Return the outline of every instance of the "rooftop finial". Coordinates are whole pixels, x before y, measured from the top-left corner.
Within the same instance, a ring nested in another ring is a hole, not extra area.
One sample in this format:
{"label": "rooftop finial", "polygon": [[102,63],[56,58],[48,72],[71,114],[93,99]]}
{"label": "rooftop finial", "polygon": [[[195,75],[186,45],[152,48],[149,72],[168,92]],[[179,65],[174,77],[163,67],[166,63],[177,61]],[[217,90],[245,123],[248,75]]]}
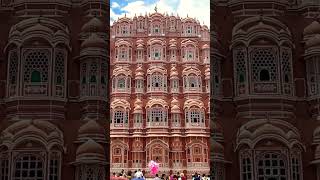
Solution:
{"label": "rooftop finial", "polygon": [[157,10],[157,3],[154,9],[157,14],[157,12],[158,8]]}

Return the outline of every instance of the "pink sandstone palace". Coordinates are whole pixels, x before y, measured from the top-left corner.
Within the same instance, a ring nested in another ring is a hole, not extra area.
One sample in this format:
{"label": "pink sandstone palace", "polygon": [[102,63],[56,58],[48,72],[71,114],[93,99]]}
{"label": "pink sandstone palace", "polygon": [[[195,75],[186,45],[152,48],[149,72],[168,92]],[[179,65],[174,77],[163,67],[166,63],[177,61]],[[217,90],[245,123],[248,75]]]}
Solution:
{"label": "pink sandstone palace", "polygon": [[210,36],[208,27],[200,24],[197,20],[189,17],[183,18],[173,15],[163,14],[156,12],[150,14],[135,16],[131,19],[125,16],[119,19],[111,26],[110,43],[110,105],[111,117],[110,136],[111,140],[110,153],[111,173],[115,172],[141,169],[148,173],[148,161],[158,159],[160,166],[160,173],[183,172],[190,175],[195,172],[208,174],[210,170],[209,164],[210,158],[210,131],[209,120],[210,104],[209,98],[210,90]]}

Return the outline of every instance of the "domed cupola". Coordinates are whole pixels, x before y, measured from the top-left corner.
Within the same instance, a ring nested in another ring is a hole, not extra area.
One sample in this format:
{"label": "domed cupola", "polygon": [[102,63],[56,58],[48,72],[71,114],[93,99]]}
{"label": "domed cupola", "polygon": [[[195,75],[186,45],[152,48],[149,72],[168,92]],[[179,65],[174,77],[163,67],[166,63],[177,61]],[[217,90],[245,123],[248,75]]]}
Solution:
{"label": "domed cupola", "polygon": [[107,141],[105,140],[106,138],[105,133],[103,129],[95,120],[91,119],[88,119],[86,123],[81,126],[78,131],[78,141],[83,142],[87,141],[89,139],[95,140],[95,141],[99,142],[103,142]]}
{"label": "domed cupola", "polygon": [[210,80],[210,65],[208,65],[207,67],[206,65],[205,74],[205,78],[206,80]]}
{"label": "domed cupola", "polygon": [[170,79],[174,79],[178,78],[178,72],[175,64],[174,63],[171,67],[170,72]]}
{"label": "domed cupola", "polygon": [[[82,27],[83,32],[80,35],[80,40],[82,40],[80,54],[79,58],[80,64],[80,100],[82,105],[81,109],[82,115],[81,119],[89,118],[98,119],[105,118],[106,114],[106,108],[102,107],[105,102],[98,102],[101,101],[105,101],[107,95],[108,67],[106,58],[109,53],[107,52],[108,42],[107,44],[105,33],[101,32],[92,32],[95,31],[103,30],[103,23],[99,22],[98,18],[93,18]],[[92,113],[94,112],[100,112],[98,113]]]}
{"label": "domed cupola", "polygon": [[320,46],[320,23],[317,21],[313,21],[312,23],[305,28],[303,33],[304,37],[306,51],[305,54],[307,56],[311,55],[315,53],[315,51],[320,51],[320,49],[315,46]]}
{"label": "domed cupola", "polygon": [[88,48],[99,48],[106,49],[107,45],[106,41],[97,35],[98,34],[92,33],[91,36],[90,36],[81,44],[81,48],[83,49]]}
{"label": "domed cupola", "polygon": [[144,77],[144,72],[142,67],[140,64],[140,67],[139,65],[135,71],[135,79],[143,79]]}
{"label": "domed cupola", "polygon": [[106,31],[106,27],[105,26],[98,18],[95,17],[91,19],[86,23],[82,26],[81,31],[86,33],[93,32],[102,32]]}
{"label": "domed cupola", "polygon": [[102,165],[105,165],[105,157],[106,159],[105,151],[102,145],[99,144],[95,141],[91,139],[88,139],[87,141],[79,146],[76,151],[76,161],[72,163],[72,164],[81,166],[86,164],[92,166],[93,166],[96,168],[102,168],[101,164]]}
{"label": "domed cupola", "polygon": [[137,47],[137,49],[143,50],[144,46],[144,41],[141,39],[140,39],[136,41]]}
{"label": "domed cupola", "polygon": [[175,39],[171,39],[169,42],[169,49],[176,49],[177,47],[177,43]]}
{"label": "domed cupola", "polygon": [[179,101],[175,98],[173,98],[171,102],[171,113],[181,113],[180,109],[180,105]]}
{"label": "domed cupola", "polygon": [[141,99],[137,98],[134,103],[134,113],[142,113],[143,111],[142,107],[142,103]]}

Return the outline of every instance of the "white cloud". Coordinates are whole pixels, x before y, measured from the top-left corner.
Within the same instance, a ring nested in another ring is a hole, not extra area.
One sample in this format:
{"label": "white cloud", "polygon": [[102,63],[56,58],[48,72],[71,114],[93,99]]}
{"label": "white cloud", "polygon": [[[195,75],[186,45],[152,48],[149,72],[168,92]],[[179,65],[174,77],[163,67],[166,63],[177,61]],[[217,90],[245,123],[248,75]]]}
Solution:
{"label": "white cloud", "polygon": [[210,0],[181,0],[179,5],[177,9],[177,11],[180,17],[186,17],[187,15],[192,18],[195,18],[199,20],[202,25],[203,23],[209,27],[210,27]]}
{"label": "white cloud", "polygon": [[119,8],[121,6],[116,2],[112,2],[112,4],[111,8]]}
{"label": "white cloud", "polygon": [[[141,0],[137,0],[139,1],[130,2],[125,6],[121,7],[122,12],[123,11],[127,13],[117,14],[115,14],[111,8],[110,13],[111,21],[115,20],[119,17],[123,17],[126,14],[127,17],[134,17],[135,13],[137,16],[141,14],[145,16],[145,13],[153,13],[156,5],[157,5],[158,12],[163,13],[168,13],[170,16],[172,12],[175,15],[179,14],[180,17],[187,17],[187,15],[192,18],[195,18],[199,20],[202,25],[203,23],[209,27],[210,27],[210,0],[159,0],[158,2],[151,4],[147,4]],[[112,7],[114,4],[112,2]]]}

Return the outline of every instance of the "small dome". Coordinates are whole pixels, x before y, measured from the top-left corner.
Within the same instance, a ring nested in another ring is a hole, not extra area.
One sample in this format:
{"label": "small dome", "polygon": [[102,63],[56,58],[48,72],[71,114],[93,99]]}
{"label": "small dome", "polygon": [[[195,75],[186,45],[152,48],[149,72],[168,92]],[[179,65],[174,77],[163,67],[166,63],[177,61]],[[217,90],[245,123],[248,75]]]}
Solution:
{"label": "small dome", "polygon": [[104,148],[99,144],[94,141],[95,140],[89,139],[88,141],[83,144],[79,146],[76,152],[77,157],[78,156],[86,154],[97,154],[105,156],[103,155],[105,155]]}
{"label": "small dome", "polygon": [[135,42],[138,44],[143,44],[143,40],[141,39],[140,39]]}
{"label": "small dome", "polygon": [[105,31],[105,29],[103,23],[97,18],[95,17],[93,18],[82,26],[82,32],[101,32]]}
{"label": "small dome", "polygon": [[176,40],[174,39],[172,39],[168,42],[171,43],[176,43]]}
{"label": "small dome", "polygon": [[320,33],[320,23],[316,21],[314,21],[304,29],[304,33],[302,34],[306,35],[310,35],[318,33]]}
{"label": "small dome", "polygon": [[144,76],[143,68],[140,66],[139,65],[135,71],[135,75],[136,77],[140,77]]}
{"label": "small dome", "polygon": [[139,105],[135,105],[134,109],[134,113],[142,113],[142,107]]}
{"label": "small dome", "polygon": [[206,68],[205,71],[205,79],[210,79],[210,68]]}
{"label": "small dome", "polygon": [[180,109],[179,106],[175,105],[174,104],[171,108],[171,113],[180,113]]}
{"label": "small dome", "polygon": [[312,38],[306,42],[306,47],[311,47],[315,46],[320,45],[320,35],[316,35],[316,36]]}
{"label": "small dome", "polygon": [[138,66],[135,71],[138,72],[143,72],[143,70],[142,66]]}
{"label": "small dome", "polygon": [[135,104],[141,104],[142,103],[141,99],[137,98],[135,101]]}
{"label": "small dome", "polygon": [[202,46],[202,49],[209,49],[209,45],[206,44]]}
{"label": "small dome", "polygon": [[175,66],[172,66],[170,72],[170,77],[178,76],[178,74],[177,70]]}
{"label": "small dome", "polygon": [[170,47],[171,48],[175,48],[176,46],[176,44],[170,44],[169,48]]}
{"label": "small dome", "polygon": [[101,129],[101,126],[94,120],[88,120],[88,122],[83,125],[79,128],[78,134],[80,135],[87,134],[103,134],[104,132],[102,127]]}
{"label": "small dome", "polygon": [[107,45],[106,41],[99,37],[97,34],[93,33],[94,34],[90,34],[92,35],[86,39],[81,45],[82,48],[93,47],[99,47],[104,49],[108,46]]}
{"label": "small dome", "polygon": [[176,105],[180,103],[179,102],[176,98],[173,98],[173,100],[171,102],[172,105]]}
{"label": "small dome", "polygon": [[138,44],[137,47],[137,49],[143,49],[143,45],[142,44]]}

